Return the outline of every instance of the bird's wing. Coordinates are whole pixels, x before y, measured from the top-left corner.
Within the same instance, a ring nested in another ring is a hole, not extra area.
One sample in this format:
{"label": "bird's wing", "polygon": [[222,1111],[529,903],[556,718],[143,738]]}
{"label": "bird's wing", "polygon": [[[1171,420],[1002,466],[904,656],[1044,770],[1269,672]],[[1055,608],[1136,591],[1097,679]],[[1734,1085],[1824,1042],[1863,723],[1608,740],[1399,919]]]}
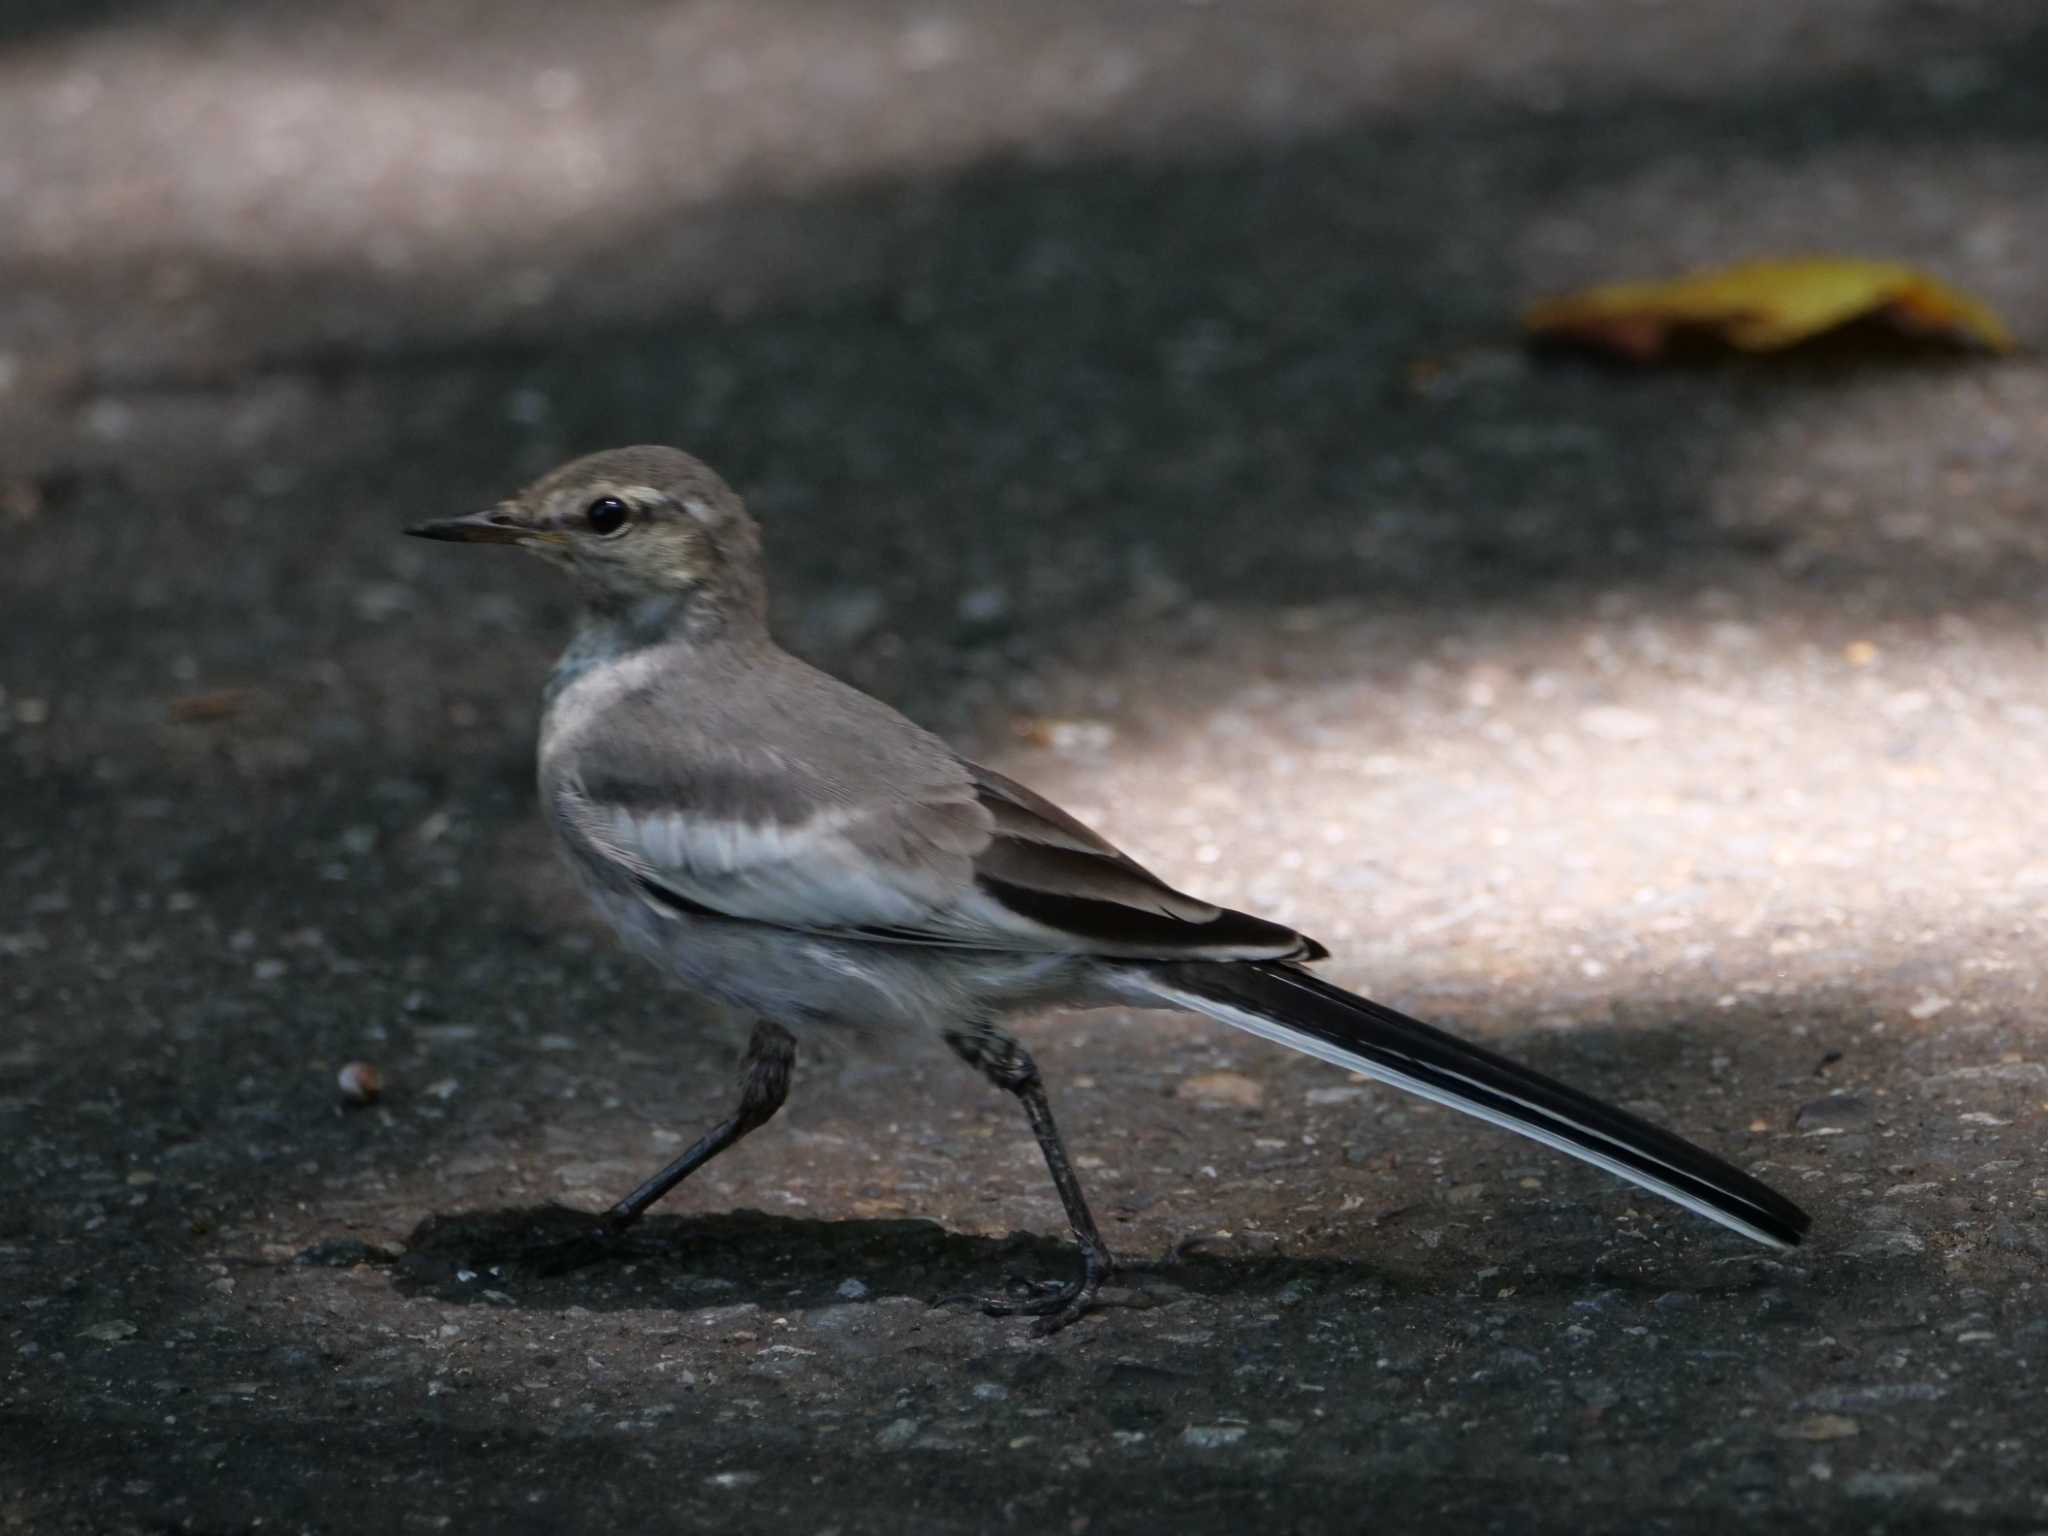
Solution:
{"label": "bird's wing", "polygon": [[621,776],[616,758],[601,779],[569,778],[555,792],[556,811],[572,838],[628,874],[657,912],[719,916],[845,939],[1018,951],[1171,958],[1320,958],[1322,947],[1279,924],[1224,909],[1177,892],[1057,807],[1000,774],[945,754],[911,754],[887,773],[833,774],[797,765],[789,755],[764,751],[717,774],[698,769],[679,785],[672,763],[663,765],[666,788]]}
{"label": "bird's wing", "polygon": [[1167,957],[1321,959],[1326,953],[1318,943],[1280,924],[1217,906],[1177,891],[1066,812],[1024,786],[978,764],[966,763],[979,803],[992,818],[992,837],[975,859],[974,882],[1010,918],[1064,940],[1058,947],[1107,954]]}
{"label": "bird's wing", "polygon": [[848,800],[815,796],[776,778],[771,764],[750,768],[745,789],[728,804],[627,794],[614,775],[597,784],[569,783],[556,792],[557,814],[586,847],[630,873],[655,908],[708,914],[814,933],[853,935],[865,933],[941,936],[972,878],[972,859],[989,841],[988,819],[967,787],[927,786],[920,794]]}

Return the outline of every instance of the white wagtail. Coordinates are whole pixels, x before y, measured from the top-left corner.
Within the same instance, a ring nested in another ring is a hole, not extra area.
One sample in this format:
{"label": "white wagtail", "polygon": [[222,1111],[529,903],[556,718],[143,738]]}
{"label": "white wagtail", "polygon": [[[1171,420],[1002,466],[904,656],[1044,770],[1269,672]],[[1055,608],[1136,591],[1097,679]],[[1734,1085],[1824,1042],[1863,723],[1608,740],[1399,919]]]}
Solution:
{"label": "white wagtail", "polygon": [[695,1169],[772,1117],[784,1102],[799,1037],[823,1033],[940,1040],[1024,1106],[1080,1248],[1080,1274],[1022,1303],[988,1302],[989,1311],[1035,1313],[1047,1331],[1081,1316],[1114,1266],[1060,1139],[1034,1059],[1003,1022],[1023,1010],[1126,1005],[1190,1010],[1492,1122],[1598,1166],[1769,1246],[1796,1245],[1810,1219],[1762,1182],[1644,1120],[1319,979],[1305,967],[1327,951],[1291,928],[1179,893],[1032,790],[960,756],[894,709],[788,655],[769,637],[759,529],[736,495],[709,467],[673,448],[632,446],[575,460],[489,512],[409,528],[424,538],[521,545],[567,570],[582,600],[581,623],[546,685],[539,743],[539,792],[568,861],[618,932],[678,979],[754,1018],[735,1114],[605,1213],[604,1230],[622,1230]]}

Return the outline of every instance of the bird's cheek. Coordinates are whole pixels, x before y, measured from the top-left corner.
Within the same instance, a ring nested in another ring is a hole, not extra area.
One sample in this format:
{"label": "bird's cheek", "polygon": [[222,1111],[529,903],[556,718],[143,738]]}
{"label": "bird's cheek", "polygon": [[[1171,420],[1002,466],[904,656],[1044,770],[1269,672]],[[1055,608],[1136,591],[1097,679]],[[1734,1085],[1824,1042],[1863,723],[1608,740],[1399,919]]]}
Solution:
{"label": "bird's cheek", "polygon": [[573,551],[568,544],[558,536],[550,541],[537,537],[523,541],[520,547],[550,564],[566,569],[574,565]]}

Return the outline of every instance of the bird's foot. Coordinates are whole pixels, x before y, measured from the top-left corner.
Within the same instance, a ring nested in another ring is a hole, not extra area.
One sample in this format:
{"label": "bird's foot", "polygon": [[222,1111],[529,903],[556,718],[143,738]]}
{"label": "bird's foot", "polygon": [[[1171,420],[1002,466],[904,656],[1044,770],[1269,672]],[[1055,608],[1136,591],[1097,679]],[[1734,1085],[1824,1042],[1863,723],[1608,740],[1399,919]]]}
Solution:
{"label": "bird's foot", "polygon": [[1102,1287],[1116,1269],[1109,1255],[1083,1250],[1081,1272],[1070,1281],[1029,1281],[1013,1276],[1013,1289],[1024,1293],[999,1296],[958,1295],[940,1299],[935,1305],[972,1304],[989,1317],[1028,1316],[1036,1319],[1031,1332],[1043,1338],[1064,1329],[1091,1310]]}

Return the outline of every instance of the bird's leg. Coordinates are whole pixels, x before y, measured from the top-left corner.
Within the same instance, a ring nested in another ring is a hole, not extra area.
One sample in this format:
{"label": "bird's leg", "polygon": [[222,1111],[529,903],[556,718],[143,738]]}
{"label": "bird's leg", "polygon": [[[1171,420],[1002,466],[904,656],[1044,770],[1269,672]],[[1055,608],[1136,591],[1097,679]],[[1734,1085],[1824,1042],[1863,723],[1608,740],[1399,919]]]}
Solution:
{"label": "bird's leg", "polygon": [[755,1025],[742,1063],[740,1101],[733,1115],[704,1135],[684,1153],[607,1210],[585,1234],[565,1242],[552,1243],[522,1255],[521,1265],[538,1274],[559,1274],[598,1261],[613,1251],[614,1240],[640,1219],[647,1209],[708,1161],[772,1118],[786,1101],[797,1046],[793,1035],[772,1022],[760,1019]]}
{"label": "bird's leg", "polygon": [[946,1043],[971,1066],[1022,1103],[1064,1207],[1080,1251],[1081,1271],[1073,1281],[1051,1287],[1045,1295],[1021,1303],[994,1298],[981,1303],[989,1315],[1029,1314],[1040,1318],[1035,1331],[1045,1335],[1067,1326],[1084,1314],[1115,1267],[1115,1260],[1099,1232],[1059,1134],[1036,1063],[1023,1044],[993,1024],[983,1023],[966,1030],[946,1032]]}
{"label": "bird's leg", "polygon": [[797,1048],[793,1035],[766,1019],[755,1023],[742,1064],[740,1101],[734,1115],[707,1133],[680,1156],[611,1207],[604,1215],[605,1226],[614,1233],[638,1221],[645,1211],[705,1163],[771,1119],[786,1101]]}

